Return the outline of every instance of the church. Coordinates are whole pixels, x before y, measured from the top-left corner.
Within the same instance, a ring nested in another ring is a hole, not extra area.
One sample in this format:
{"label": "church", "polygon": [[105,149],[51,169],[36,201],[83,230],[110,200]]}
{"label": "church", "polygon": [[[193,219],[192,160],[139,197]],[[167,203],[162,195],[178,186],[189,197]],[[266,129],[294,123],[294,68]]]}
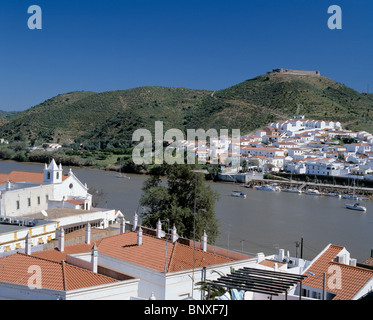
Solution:
{"label": "church", "polygon": [[0,174],[0,216],[10,216],[17,217],[31,215],[46,210],[59,207],[90,210],[92,203],[92,196],[88,192],[88,187],[80,181],[71,170],[68,174],[63,174],[63,170],[61,164],[58,166],[53,158],[49,165],[45,164],[43,172],[39,173],[35,172],[13,171],[8,174]]}

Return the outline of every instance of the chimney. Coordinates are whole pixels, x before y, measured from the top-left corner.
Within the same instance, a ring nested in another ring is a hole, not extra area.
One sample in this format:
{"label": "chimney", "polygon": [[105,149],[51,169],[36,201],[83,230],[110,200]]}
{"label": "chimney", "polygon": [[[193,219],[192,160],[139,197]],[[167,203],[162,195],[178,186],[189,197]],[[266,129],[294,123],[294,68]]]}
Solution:
{"label": "chimney", "polygon": [[284,249],[280,249],[279,251],[279,255],[278,259],[280,262],[284,262],[283,261],[285,257],[285,253]]}
{"label": "chimney", "polygon": [[98,265],[98,249],[95,243],[91,250],[91,270],[92,272],[97,273]]}
{"label": "chimney", "polygon": [[156,300],[155,295],[154,297],[154,292],[152,292],[150,298],[149,296],[149,300]]}
{"label": "chimney", "polygon": [[63,252],[64,250],[64,231],[63,227],[60,227],[58,234],[58,248],[60,252]]}
{"label": "chimney", "polygon": [[124,217],[121,217],[120,222],[120,234],[122,234],[126,232],[125,227],[126,229],[126,221]]}
{"label": "chimney", "polygon": [[85,243],[89,244],[91,241],[91,227],[90,223],[87,223],[85,231]]}
{"label": "chimney", "polygon": [[257,262],[258,264],[264,261],[265,260],[265,256],[264,253],[257,253]]}
{"label": "chimney", "polygon": [[179,235],[178,237],[176,230],[177,232],[175,225],[174,225],[172,229],[171,236],[171,240],[173,243],[176,242],[179,237]]}
{"label": "chimney", "polygon": [[137,245],[142,245],[143,232],[141,227],[140,227],[137,233]]}
{"label": "chimney", "polygon": [[207,249],[207,235],[204,229],[204,233],[201,238],[201,250],[205,251],[206,253]]}
{"label": "chimney", "polygon": [[162,236],[162,224],[160,220],[159,219],[156,225],[156,236],[157,238],[161,238]]}
{"label": "chimney", "polygon": [[29,233],[28,232],[25,240],[25,254],[30,255],[31,255],[31,237]]}
{"label": "chimney", "polygon": [[136,212],[135,213],[133,223],[133,231],[136,231],[138,222],[138,216]]}

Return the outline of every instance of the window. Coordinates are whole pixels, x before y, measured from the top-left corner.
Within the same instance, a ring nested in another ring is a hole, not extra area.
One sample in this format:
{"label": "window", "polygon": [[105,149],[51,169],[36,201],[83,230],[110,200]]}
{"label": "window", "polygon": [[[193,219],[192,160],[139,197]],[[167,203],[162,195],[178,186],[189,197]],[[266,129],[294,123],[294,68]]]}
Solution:
{"label": "window", "polygon": [[46,195],[46,202],[50,201],[49,200],[49,195]]}
{"label": "window", "polygon": [[51,176],[50,172],[48,172],[47,175],[47,179],[50,180]]}
{"label": "window", "polygon": [[20,202],[18,199],[16,202],[16,207],[18,211],[20,208]]}
{"label": "window", "polygon": [[59,172],[57,172],[56,175],[56,179],[59,179]]}
{"label": "window", "polygon": [[70,190],[71,189],[73,188],[73,184],[71,183],[69,186]]}
{"label": "window", "polygon": [[28,198],[28,205],[30,208],[31,204],[31,198]]}
{"label": "window", "polygon": [[37,198],[37,202],[39,206],[41,204],[41,200],[39,195]]}

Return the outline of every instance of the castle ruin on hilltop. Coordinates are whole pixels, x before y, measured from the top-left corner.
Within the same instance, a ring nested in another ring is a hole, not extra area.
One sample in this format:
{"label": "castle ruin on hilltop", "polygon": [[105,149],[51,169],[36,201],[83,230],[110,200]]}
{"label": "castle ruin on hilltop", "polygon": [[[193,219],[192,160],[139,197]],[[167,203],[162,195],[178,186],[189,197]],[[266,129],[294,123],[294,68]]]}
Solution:
{"label": "castle ruin on hilltop", "polygon": [[267,74],[275,73],[278,74],[287,74],[295,75],[314,76],[320,76],[320,71],[313,71],[299,70],[287,69],[279,68],[277,69],[273,69],[272,72],[267,72]]}

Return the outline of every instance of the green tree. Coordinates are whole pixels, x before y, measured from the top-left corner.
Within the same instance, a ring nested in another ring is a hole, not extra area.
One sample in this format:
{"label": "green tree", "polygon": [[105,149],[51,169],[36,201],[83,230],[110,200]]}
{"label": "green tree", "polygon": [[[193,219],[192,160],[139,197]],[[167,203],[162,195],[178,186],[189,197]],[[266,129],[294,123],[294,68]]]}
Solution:
{"label": "green tree", "polygon": [[[215,191],[205,182],[205,178],[203,174],[191,171],[196,166],[175,164],[173,165],[165,165],[165,170],[157,170],[151,171],[150,176],[144,183],[142,196],[140,200],[141,205],[147,208],[147,212],[142,214],[144,225],[150,227],[154,228],[158,220],[164,220],[169,219],[169,227],[175,225],[179,234],[186,238],[193,239],[194,233],[194,223],[195,229],[196,240],[200,239],[205,229],[210,244],[214,242],[219,233],[219,226],[218,221],[215,216],[215,203],[219,198],[219,194]],[[162,179],[159,173],[166,171],[167,179]],[[194,221],[194,211],[196,213]]]}

